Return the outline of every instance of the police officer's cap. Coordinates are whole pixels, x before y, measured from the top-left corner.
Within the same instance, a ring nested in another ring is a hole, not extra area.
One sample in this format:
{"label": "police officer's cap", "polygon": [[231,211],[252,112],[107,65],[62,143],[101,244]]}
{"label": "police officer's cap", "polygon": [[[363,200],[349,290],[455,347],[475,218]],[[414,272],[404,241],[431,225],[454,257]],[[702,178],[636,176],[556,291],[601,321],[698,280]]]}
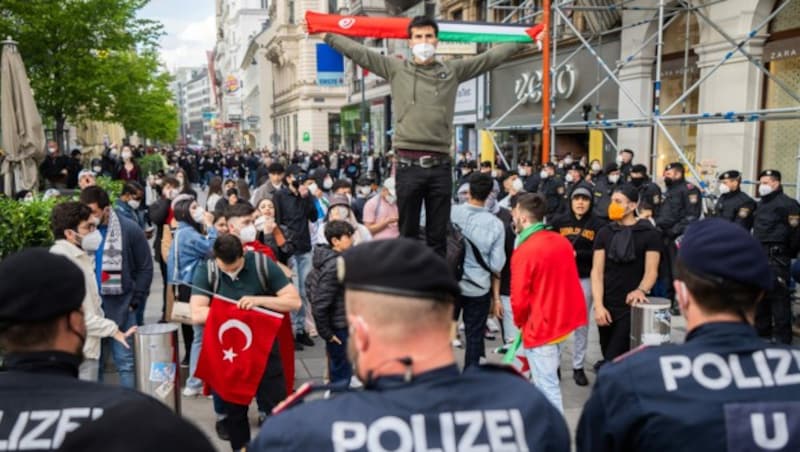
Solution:
{"label": "police officer's cap", "polygon": [[525,166],[530,167],[528,166],[533,166],[533,165],[532,161],[528,160],[525,160],[520,163],[520,166]]}
{"label": "police officer's cap", "polygon": [[781,175],[780,171],[776,170],[768,169],[760,172],[758,178],[759,176],[759,179],[764,176],[769,176],[779,181],[781,181]]}
{"label": "police officer's cap", "polygon": [[80,309],[86,291],[83,272],[66,257],[50,253],[46,248],[28,248],[5,258],[0,265],[0,322],[34,322],[47,320]]}
{"label": "police officer's cap", "polygon": [[700,277],[707,276],[718,278],[768,290],[772,288],[772,273],[769,267],[767,256],[760,244],[741,226],[719,218],[712,218],[693,223],[687,228],[679,247],[678,258],[690,271]]}
{"label": "police officer's cap", "polygon": [[719,175],[718,179],[721,180],[734,179],[738,179],[741,177],[741,173],[739,171],[733,170],[729,170]]}
{"label": "police officer's cap", "polygon": [[665,170],[674,170],[672,169],[678,170],[682,172],[685,170],[683,163],[679,162],[672,162],[666,166]]}
{"label": "police officer's cap", "polygon": [[616,162],[612,162],[607,164],[606,164],[604,168],[604,173],[608,174],[612,172],[619,171],[619,166]]}
{"label": "police officer's cap", "polygon": [[339,263],[339,279],[349,289],[388,294],[414,298],[425,298],[445,302],[449,302],[460,293],[458,284],[445,260],[422,242],[406,238],[368,242],[352,248],[345,253]]}
{"label": "police officer's cap", "polygon": [[567,170],[574,170],[584,172],[586,171],[586,168],[581,165],[580,162],[574,162],[567,166]]}

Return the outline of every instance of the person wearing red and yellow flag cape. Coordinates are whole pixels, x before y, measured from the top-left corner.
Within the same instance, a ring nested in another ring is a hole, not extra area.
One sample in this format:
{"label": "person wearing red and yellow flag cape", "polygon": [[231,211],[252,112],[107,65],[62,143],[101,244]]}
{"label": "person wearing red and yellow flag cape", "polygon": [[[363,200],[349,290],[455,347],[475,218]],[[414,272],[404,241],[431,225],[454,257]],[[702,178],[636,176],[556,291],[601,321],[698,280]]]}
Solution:
{"label": "person wearing red and yellow flag cape", "polygon": [[502,44],[474,58],[440,61],[435,58],[440,28],[435,20],[422,16],[415,17],[408,22],[406,31],[412,55],[408,60],[382,55],[340,34],[359,36],[401,37],[404,30],[399,29],[397,19],[389,18],[376,19],[353,16],[340,19],[331,27],[326,17],[307,16],[307,30],[311,33],[328,31],[324,39],[326,43],[364,68],[387,80],[391,85],[394,119],[393,145],[397,158],[396,189],[398,198],[399,226],[401,236],[415,238],[419,236],[420,214],[423,201],[426,211],[425,235],[428,245],[443,257],[446,253],[446,232],[450,214],[452,181],[450,149],[454,130],[454,107],[459,84],[491,70],[507,60],[526,45],[517,42]]}

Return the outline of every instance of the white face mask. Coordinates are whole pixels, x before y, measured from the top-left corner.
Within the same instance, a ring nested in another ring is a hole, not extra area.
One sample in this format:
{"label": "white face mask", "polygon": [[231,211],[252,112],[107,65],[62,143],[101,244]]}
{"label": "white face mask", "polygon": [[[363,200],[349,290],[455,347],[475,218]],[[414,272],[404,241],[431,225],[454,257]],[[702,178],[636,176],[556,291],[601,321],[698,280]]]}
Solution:
{"label": "white face mask", "polygon": [[316,183],[313,183],[308,186],[308,188],[309,192],[313,195],[316,195],[319,189]]}
{"label": "white face mask", "polygon": [[492,170],[491,173],[492,178],[496,178],[497,176],[497,170]]}
{"label": "white face mask", "polygon": [[323,187],[325,190],[329,190],[332,188],[333,184],[333,180],[328,178],[325,178],[323,182]]}
{"label": "white face mask", "polygon": [[592,163],[591,169],[596,172],[599,172],[601,169],[601,165],[597,163],[593,164]]}
{"label": "white face mask", "polygon": [[620,155],[619,154],[616,158],[616,162],[619,166],[620,165],[623,163],[623,157]]}
{"label": "white face mask", "polygon": [[512,188],[515,192],[519,192],[523,190],[523,182],[519,179],[514,179],[512,182]]}
{"label": "white face mask", "polygon": [[202,223],[204,219],[205,211],[202,207],[197,207],[191,214],[194,221],[198,223]]}
{"label": "white face mask", "polygon": [[571,173],[567,173],[569,174],[566,174],[565,179],[566,182],[570,183],[574,181],[574,178],[572,174]]}
{"label": "white face mask", "polygon": [[102,167],[100,166],[95,166],[92,168],[95,173],[98,174],[102,171]]}
{"label": "white face mask", "polygon": [[123,152],[121,155],[124,160],[127,160],[131,158],[131,153],[127,152]]}
{"label": "white face mask", "polygon": [[140,207],[141,203],[140,201],[136,200],[130,200],[126,203],[133,209],[136,210]]}
{"label": "white face mask", "polygon": [[54,153],[55,153],[57,149],[54,147],[49,147],[48,149],[49,153],[53,154]]}
{"label": "white face mask", "polygon": [[608,175],[608,179],[610,183],[615,184],[619,181],[620,176],[618,174]]}
{"label": "white face mask", "polygon": [[758,190],[759,196],[763,197],[768,195],[772,193],[774,189],[770,186],[766,184],[760,184],[758,188]]}
{"label": "white face mask", "polygon": [[81,247],[85,252],[89,253],[93,253],[99,248],[101,243],[103,239],[102,235],[99,230],[95,230],[88,234],[84,235],[81,239]]}
{"label": "white face mask", "polygon": [[418,59],[424,62],[426,62],[432,58],[435,54],[436,48],[432,44],[426,43],[421,43],[413,46],[412,49],[412,54]]}
{"label": "white face mask", "polygon": [[545,170],[542,170],[540,173],[540,178],[545,179],[547,179],[549,177],[549,173]]}
{"label": "white face mask", "polygon": [[248,225],[240,230],[239,235],[240,239],[243,243],[247,243],[252,242],[256,240],[257,231],[254,225]]}
{"label": "white face mask", "polygon": [[387,194],[385,198],[388,203],[392,205],[393,205],[396,203],[397,199],[397,197],[390,194]]}
{"label": "white face mask", "polygon": [[523,178],[526,174],[526,170],[523,168],[519,168],[517,172],[519,176],[523,176]]}
{"label": "white face mask", "polygon": [[573,163],[573,159],[570,157],[565,157],[564,162],[565,165],[569,165]]}
{"label": "white face mask", "polygon": [[730,188],[726,185],[724,184],[720,184],[719,187],[719,193],[722,194],[726,194],[730,192]]}

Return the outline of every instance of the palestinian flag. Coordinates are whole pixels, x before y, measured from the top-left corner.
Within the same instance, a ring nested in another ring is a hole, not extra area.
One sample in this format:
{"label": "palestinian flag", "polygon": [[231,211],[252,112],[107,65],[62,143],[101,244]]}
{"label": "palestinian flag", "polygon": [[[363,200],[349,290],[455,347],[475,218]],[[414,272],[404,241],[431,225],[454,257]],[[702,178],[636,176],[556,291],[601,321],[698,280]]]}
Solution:
{"label": "palestinian flag", "polygon": [[[306,17],[307,29],[310,34],[329,32],[355,37],[408,39],[408,27],[412,18],[395,17],[345,16],[306,11]],[[540,39],[544,28],[543,24],[536,24],[532,26],[481,22],[439,21],[439,41],[451,42],[500,43],[512,42],[523,43],[533,43]]]}

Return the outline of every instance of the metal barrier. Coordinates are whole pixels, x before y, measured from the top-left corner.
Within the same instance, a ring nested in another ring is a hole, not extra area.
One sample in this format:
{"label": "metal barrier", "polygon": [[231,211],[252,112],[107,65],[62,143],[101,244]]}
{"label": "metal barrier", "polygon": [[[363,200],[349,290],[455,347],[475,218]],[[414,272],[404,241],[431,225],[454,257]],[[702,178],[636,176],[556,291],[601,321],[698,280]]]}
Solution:
{"label": "metal barrier", "polygon": [[671,326],[670,301],[663,298],[652,297],[648,299],[648,303],[636,304],[631,307],[631,326],[630,343],[632,349],[641,345],[658,345],[670,342]]}
{"label": "metal barrier", "polygon": [[179,359],[178,324],[153,324],[140,326],[134,336],[134,345],[136,380],[136,389],[161,401],[179,415],[181,411],[180,400],[180,372]]}

